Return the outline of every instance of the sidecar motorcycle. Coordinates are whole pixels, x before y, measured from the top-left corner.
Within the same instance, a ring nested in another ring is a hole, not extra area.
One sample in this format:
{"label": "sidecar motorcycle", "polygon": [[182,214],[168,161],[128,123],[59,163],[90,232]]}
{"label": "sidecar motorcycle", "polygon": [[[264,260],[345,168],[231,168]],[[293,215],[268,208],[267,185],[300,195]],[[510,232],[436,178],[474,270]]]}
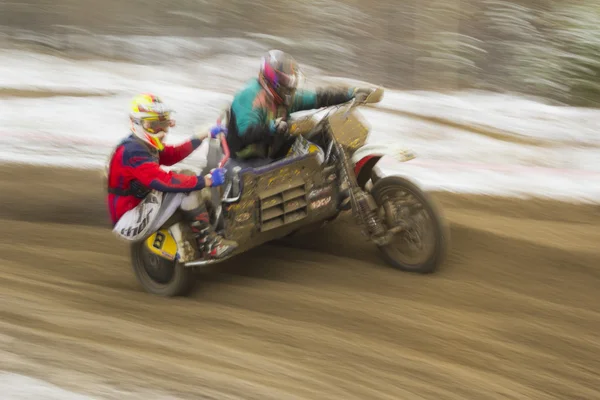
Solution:
{"label": "sidecar motorcycle", "polygon": [[[370,145],[366,143],[370,127],[358,111],[358,104],[353,100],[341,105],[329,107],[326,115],[317,121],[314,114],[291,120],[290,131],[296,138],[286,157],[261,167],[251,167],[229,157],[229,150],[224,136],[211,140],[206,171],[221,165],[228,169],[227,180],[223,186],[212,188],[212,224],[223,237],[237,241],[239,246],[229,258],[237,256],[259,245],[285,237],[303,228],[317,226],[331,222],[342,212],[351,211],[364,236],[380,249],[384,258],[391,266],[404,271],[420,273],[433,273],[443,262],[447,245],[447,229],[432,199],[410,180],[399,176],[378,176],[375,166],[385,156],[390,156],[400,162],[406,162],[415,157],[409,150],[393,150],[392,146]],[[171,219],[147,239],[131,244],[132,267],[138,281],[147,292],[163,296],[185,295],[192,289],[196,280],[195,271],[199,267],[225,260],[184,259],[168,229],[175,220]],[[378,103],[383,95],[383,88],[376,88],[363,104]],[[194,238],[188,237],[189,244],[195,246]],[[228,118],[226,110],[221,118]]]}

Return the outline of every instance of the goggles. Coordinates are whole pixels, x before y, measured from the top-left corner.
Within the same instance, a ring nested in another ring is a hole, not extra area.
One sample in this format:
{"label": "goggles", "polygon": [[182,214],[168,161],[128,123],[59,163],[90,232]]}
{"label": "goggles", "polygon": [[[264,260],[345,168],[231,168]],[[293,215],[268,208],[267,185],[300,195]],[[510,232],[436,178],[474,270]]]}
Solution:
{"label": "goggles", "polygon": [[147,132],[155,134],[161,132],[166,132],[169,127],[173,127],[176,123],[172,120],[171,120],[169,115],[158,117],[149,117],[143,118],[141,122],[143,127]]}

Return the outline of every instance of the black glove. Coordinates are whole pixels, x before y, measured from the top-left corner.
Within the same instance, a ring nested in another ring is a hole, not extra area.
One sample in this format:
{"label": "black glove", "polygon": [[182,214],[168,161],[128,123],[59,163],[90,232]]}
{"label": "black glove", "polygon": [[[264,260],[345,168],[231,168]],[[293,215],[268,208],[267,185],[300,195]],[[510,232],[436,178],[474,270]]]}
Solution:
{"label": "black glove", "polygon": [[362,88],[359,87],[355,88],[353,93],[355,101],[359,103],[364,103],[369,95],[373,92],[373,88]]}
{"label": "black glove", "polygon": [[280,118],[274,121],[274,130],[276,135],[284,135],[288,133],[288,131],[289,127],[287,122]]}

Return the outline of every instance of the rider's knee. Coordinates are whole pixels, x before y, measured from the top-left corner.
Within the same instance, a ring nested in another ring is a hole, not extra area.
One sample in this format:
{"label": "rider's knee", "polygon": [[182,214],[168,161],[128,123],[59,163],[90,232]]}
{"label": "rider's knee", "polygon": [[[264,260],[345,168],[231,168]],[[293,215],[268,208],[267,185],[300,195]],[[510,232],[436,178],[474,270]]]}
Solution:
{"label": "rider's knee", "polygon": [[198,190],[198,195],[201,200],[205,201],[209,201],[212,199],[212,195],[211,188],[204,188],[199,191]]}
{"label": "rider's knee", "polygon": [[197,174],[197,173],[190,169],[182,169],[177,172],[183,175],[194,176],[198,175]]}
{"label": "rider's knee", "polygon": [[183,198],[181,204],[181,208],[184,210],[192,210],[200,206],[202,201],[199,195],[199,191],[194,191],[186,194]]}
{"label": "rider's knee", "polygon": [[203,189],[191,192],[186,195],[182,201],[182,209],[187,210],[194,209],[211,200],[211,192],[210,188],[203,188]]}

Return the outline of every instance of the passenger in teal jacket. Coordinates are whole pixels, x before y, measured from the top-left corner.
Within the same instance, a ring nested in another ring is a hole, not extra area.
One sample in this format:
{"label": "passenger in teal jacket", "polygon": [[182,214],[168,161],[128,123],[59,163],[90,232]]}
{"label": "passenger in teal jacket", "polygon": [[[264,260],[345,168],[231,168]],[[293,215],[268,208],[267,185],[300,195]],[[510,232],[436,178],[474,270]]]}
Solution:
{"label": "passenger in teal jacket", "polygon": [[231,105],[227,139],[232,159],[247,159],[258,158],[268,160],[269,149],[276,139],[286,135],[288,130],[287,120],[290,114],[299,111],[321,108],[346,102],[356,97],[358,101],[364,101],[371,89],[351,88],[325,88],[314,91],[306,90],[297,90],[299,76],[297,63],[290,55],[278,50],[271,50],[264,56],[258,77],[250,80],[235,96]]}

